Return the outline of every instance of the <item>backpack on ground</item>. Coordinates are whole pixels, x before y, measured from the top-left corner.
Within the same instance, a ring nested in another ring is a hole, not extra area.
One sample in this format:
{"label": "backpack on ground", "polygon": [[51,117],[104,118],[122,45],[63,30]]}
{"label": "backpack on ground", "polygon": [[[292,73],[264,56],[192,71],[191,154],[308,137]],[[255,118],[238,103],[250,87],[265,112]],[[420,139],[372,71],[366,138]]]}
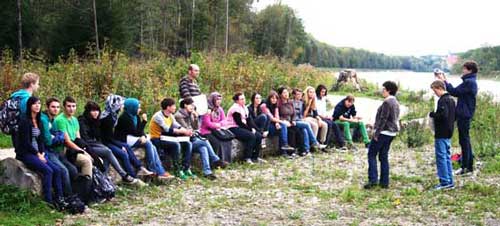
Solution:
{"label": "backpack on ground", "polygon": [[12,97],[14,98],[10,98],[3,102],[0,106],[0,128],[2,132],[6,134],[11,135],[17,131],[18,129],[18,123],[20,119],[21,111],[20,112],[21,98],[19,97]]}
{"label": "backpack on ground", "polygon": [[116,187],[112,181],[102,172],[96,167],[94,165],[93,169],[92,186],[89,196],[89,201],[98,203],[103,201],[113,199],[111,198],[115,197]]}
{"label": "backpack on ground", "polygon": [[84,212],[85,210],[85,205],[82,201],[78,196],[79,195],[72,195],[65,198],[65,203],[66,201],[67,205],[64,210],[72,214],[80,214]]}

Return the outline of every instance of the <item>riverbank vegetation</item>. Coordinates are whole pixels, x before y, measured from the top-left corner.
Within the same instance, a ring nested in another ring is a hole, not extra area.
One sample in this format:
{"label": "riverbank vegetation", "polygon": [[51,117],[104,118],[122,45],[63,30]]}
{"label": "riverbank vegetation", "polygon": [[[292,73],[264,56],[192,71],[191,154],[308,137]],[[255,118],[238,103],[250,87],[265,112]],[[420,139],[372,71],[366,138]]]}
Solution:
{"label": "riverbank vegetation", "polygon": [[460,60],[452,67],[452,72],[456,74],[462,74],[462,65],[465,60],[475,60],[480,67],[479,77],[491,78],[496,80],[500,80],[500,46],[487,46],[489,47],[484,47],[467,51],[468,52],[458,54]]}

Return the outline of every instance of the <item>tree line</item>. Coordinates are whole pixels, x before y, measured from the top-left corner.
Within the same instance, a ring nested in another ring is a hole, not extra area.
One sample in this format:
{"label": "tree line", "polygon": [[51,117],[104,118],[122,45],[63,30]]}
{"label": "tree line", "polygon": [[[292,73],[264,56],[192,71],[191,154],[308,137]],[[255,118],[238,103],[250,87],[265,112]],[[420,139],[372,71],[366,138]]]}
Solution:
{"label": "tree line", "polygon": [[500,46],[488,46],[474,49],[473,49],[463,53],[458,54],[460,60],[455,64],[454,64],[451,71],[457,74],[462,74],[462,65],[464,60],[473,60],[477,62],[480,67],[480,71],[481,75],[492,76],[496,76],[500,75]]}
{"label": "tree line", "polygon": [[257,12],[252,8],[253,0],[110,0],[49,0],[45,1],[18,0],[0,2],[0,49],[13,49],[16,55],[22,59],[22,50],[33,52],[42,59],[54,63],[60,56],[66,56],[72,49],[80,56],[99,56],[104,46],[137,57],[147,57],[159,52],[165,53],[171,56],[188,56],[193,52],[203,51],[232,52],[248,52],[258,55],[273,55],[300,64],[309,64],[319,67],[398,69],[421,71],[432,71],[432,64],[418,57],[391,56],[359,49],[335,47],[318,41],[305,32],[302,21],[289,6],[277,3]]}

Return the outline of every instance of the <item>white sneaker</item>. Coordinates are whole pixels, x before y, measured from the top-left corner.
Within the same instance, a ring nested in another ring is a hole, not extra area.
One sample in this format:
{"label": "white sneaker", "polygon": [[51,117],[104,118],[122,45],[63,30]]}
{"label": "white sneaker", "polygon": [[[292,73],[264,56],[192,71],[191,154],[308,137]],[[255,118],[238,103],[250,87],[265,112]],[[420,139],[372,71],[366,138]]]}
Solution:
{"label": "white sneaker", "polygon": [[250,164],[248,165],[253,165],[254,163],[250,158],[246,158],[248,159],[245,159],[245,163]]}
{"label": "white sneaker", "polygon": [[261,158],[258,158],[253,162],[262,164],[267,163],[267,161]]}
{"label": "white sneaker", "polygon": [[144,167],[141,167],[139,171],[137,172],[137,176],[149,176],[154,174],[154,173],[148,170]]}
{"label": "white sneaker", "polygon": [[262,133],[262,137],[266,138],[268,136],[269,132],[270,131],[265,131]]}

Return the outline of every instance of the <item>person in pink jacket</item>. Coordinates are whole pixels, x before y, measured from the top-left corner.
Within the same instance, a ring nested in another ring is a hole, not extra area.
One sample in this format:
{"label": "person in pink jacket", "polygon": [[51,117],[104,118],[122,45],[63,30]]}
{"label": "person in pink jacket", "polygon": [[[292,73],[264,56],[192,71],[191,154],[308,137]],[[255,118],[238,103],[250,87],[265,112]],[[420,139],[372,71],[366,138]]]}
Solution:
{"label": "person in pink jacket", "polygon": [[209,112],[202,116],[201,128],[200,129],[200,134],[208,139],[212,146],[215,152],[221,157],[222,161],[231,162],[232,160],[231,152],[232,146],[232,140],[223,140],[218,138],[214,135],[212,133],[213,130],[225,129],[225,119],[226,119],[224,111],[221,106],[222,100],[222,96],[217,92],[212,92],[207,99]]}
{"label": "person in pink jacket", "polygon": [[267,162],[259,157],[261,148],[262,134],[256,130],[256,126],[252,119],[249,115],[248,110],[245,105],[245,97],[243,93],[239,92],[233,96],[234,103],[228,111],[227,118],[226,117],[227,128],[235,135],[236,139],[240,140],[244,145],[244,156],[245,162],[249,164],[259,163],[263,163]]}

